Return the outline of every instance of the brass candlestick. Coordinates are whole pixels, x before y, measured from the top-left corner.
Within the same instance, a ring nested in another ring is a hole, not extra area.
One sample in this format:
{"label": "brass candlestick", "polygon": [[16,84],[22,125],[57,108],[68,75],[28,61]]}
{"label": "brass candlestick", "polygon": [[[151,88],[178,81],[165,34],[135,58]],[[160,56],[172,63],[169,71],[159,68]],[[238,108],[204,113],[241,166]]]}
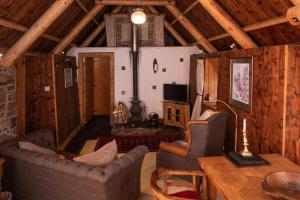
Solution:
{"label": "brass candlestick", "polygon": [[247,132],[245,131],[243,131],[243,150],[240,151],[240,154],[244,157],[251,157],[254,155],[249,151],[248,147],[249,145],[247,137]]}

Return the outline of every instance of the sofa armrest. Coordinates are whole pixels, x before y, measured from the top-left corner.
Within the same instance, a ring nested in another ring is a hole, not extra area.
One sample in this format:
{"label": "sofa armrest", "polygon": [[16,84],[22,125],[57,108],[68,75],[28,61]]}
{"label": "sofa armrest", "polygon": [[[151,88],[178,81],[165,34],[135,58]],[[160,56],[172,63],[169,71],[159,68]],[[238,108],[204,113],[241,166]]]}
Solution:
{"label": "sofa armrest", "polygon": [[48,129],[43,129],[30,133],[27,135],[26,136],[29,140],[30,141],[35,144],[43,147],[51,149],[55,149],[55,145],[54,136],[52,131]]}

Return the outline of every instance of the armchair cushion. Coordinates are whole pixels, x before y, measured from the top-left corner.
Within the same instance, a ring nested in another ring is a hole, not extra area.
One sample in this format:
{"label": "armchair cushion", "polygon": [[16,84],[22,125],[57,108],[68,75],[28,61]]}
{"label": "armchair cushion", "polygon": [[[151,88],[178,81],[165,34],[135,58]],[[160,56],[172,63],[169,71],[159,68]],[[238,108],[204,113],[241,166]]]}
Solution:
{"label": "armchair cushion", "polygon": [[175,155],[183,157],[187,156],[188,152],[187,147],[187,143],[186,143],[183,141],[177,141],[173,143],[163,142],[160,143],[159,148],[162,152],[163,151],[175,154]]}

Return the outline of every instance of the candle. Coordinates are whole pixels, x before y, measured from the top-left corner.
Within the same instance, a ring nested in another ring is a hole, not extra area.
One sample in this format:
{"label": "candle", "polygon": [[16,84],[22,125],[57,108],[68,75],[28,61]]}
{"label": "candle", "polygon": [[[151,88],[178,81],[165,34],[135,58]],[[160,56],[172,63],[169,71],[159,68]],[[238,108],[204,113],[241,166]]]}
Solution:
{"label": "candle", "polygon": [[246,119],[244,117],[243,122],[243,132],[246,132]]}

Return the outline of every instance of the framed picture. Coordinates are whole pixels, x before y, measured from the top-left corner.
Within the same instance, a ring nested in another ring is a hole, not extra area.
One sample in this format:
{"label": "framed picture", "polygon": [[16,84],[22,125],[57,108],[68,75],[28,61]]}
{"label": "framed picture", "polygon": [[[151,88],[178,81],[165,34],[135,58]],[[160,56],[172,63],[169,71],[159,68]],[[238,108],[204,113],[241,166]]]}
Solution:
{"label": "framed picture", "polygon": [[249,58],[232,58],[230,64],[230,93],[229,102],[230,104],[249,112],[251,112],[252,92],[252,77],[253,65],[253,61],[252,57],[247,57]]}

